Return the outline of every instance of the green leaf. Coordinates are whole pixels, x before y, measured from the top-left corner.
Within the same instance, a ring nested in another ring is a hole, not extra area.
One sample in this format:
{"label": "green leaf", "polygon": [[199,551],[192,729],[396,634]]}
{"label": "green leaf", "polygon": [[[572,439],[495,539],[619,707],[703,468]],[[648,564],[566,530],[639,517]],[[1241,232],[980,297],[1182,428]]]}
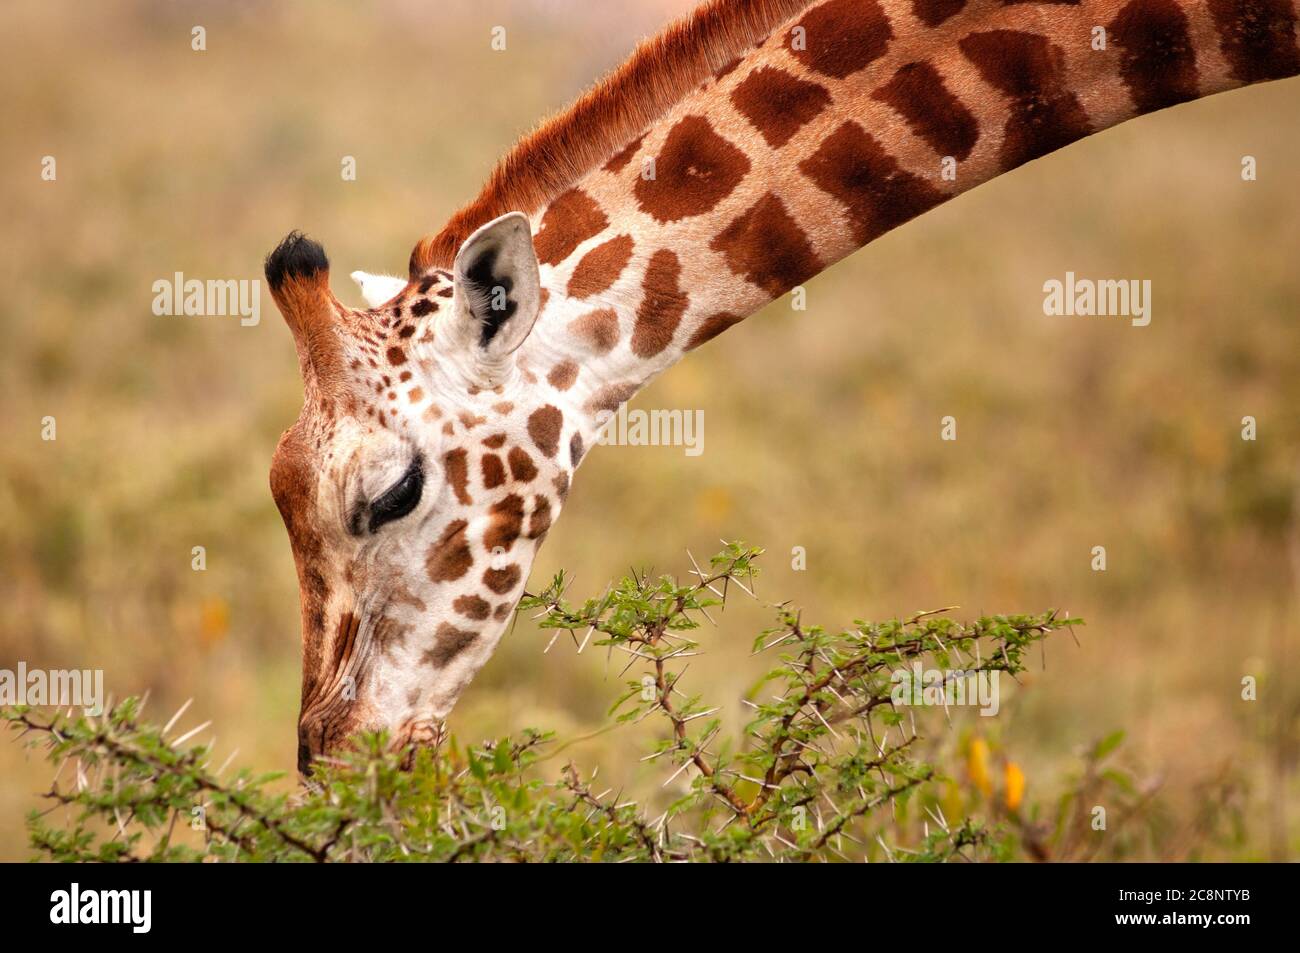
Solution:
{"label": "green leaf", "polygon": [[1125,731],[1117,730],[1102,738],[1094,747],[1091,756],[1093,760],[1100,761],[1121,746],[1125,738]]}

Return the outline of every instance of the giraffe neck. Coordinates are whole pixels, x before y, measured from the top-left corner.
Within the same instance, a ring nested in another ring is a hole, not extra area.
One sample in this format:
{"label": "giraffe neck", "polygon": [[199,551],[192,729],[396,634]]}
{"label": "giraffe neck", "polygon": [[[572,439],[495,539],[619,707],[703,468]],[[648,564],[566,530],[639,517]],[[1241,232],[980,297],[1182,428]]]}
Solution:
{"label": "giraffe neck", "polygon": [[591,429],[644,384],[692,349],[875,238],[967,189],[1086,136],[1141,114],[1246,84],[1300,73],[1293,0],[883,0],[830,0],[811,4],[707,79],[601,166],[586,173],[532,216],[546,302],[525,354],[527,365],[586,414]]}

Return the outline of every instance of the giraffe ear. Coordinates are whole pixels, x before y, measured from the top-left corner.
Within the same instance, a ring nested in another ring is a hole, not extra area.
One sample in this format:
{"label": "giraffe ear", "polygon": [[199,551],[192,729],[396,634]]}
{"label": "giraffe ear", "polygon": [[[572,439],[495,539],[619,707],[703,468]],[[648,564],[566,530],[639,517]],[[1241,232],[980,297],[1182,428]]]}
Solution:
{"label": "giraffe ear", "polygon": [[538,265],[527,216],[513,211],[484,225],[467,238],[456,256],[454,267],[454,313],[457,344],[474,348],[486,360],[500,359],[517,349],[531,330],[539,312],[540,288]]}

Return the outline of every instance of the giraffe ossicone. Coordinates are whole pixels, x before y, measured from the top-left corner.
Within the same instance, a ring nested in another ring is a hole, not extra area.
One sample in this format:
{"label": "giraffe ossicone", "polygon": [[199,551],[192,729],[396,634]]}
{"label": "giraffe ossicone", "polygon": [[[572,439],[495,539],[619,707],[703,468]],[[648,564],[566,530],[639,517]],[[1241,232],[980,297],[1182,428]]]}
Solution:
{"label": "giraffe ossicone", "polygon": [[[510,150],[478,197],[413,249],[407,281],[354,272],[369,308],[347,309],[329,290],[329,263],[321,247],[294,232],[266,258],[267,282],[296,342],[305,395],[302,412],[274,451],[270,484],[290,537],[301,589],[303,674],[299,735],[300,768],[362,729],[387,729],[395,744],[428,742],[504,633],[541,543],[563,507],[574,472],[616,409],[676,360],[871,240],[977,184],[1132,116],[1232,88],[1300,73],[1294,0],[712,0],[641,48],[586,96]],[[1109,39],[1100,51],[1089,43],[1097,23]]]}

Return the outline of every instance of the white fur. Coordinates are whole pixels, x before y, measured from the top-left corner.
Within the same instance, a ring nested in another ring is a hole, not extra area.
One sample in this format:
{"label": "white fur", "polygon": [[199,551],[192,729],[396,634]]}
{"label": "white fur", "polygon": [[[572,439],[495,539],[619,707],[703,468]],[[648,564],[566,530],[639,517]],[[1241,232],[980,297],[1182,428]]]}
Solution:
{"label": "white fur", "polygon": [[360,287],[362,296],[368,306],[372,308],[380,306],[393,298],[408,284],[405,279],[387,275],[370,274],[362,271],[353,271],[350,276]]}

